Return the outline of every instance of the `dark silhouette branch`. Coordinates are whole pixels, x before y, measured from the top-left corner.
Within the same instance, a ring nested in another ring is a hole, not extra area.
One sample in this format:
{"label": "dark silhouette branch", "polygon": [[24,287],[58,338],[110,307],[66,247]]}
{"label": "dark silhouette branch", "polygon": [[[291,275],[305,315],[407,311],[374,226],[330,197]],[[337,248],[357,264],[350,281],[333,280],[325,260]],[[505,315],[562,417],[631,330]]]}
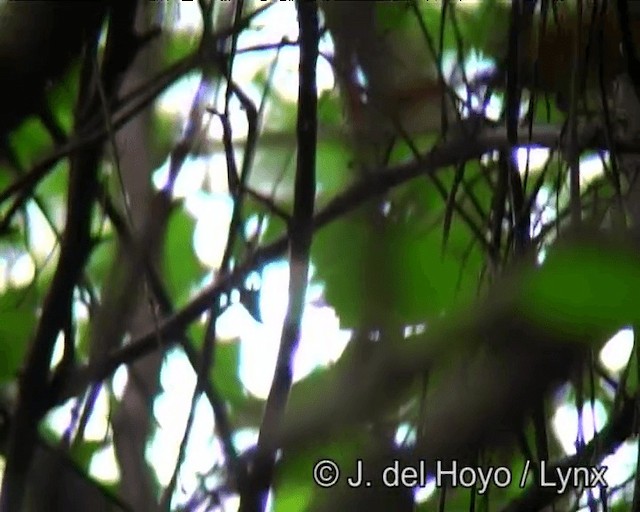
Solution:
{"label": "dark silhouette branch", "polygon": [[[20,397],[11,429],[1,496],[0,511],[9,512],[21,510],[25,492],[26,481],[34,451],[38,424],[50,405],[49,400],[49,368],[56,339],[71,308],[73,292],[93,246],[91,236],[91,214],[97,188],[97,172],[101,151],[100,145],[92,144],[77,151],[71,158],[71,172],[67,211],[67,220],[60,248],[60,256],[50,289],[45,300],[41,317],[28,353],[19,385]],[[90,80],[80,85],[86,106],[91,100]],[[85,59],[85,68],[92,69],[92,60],[96,55],[88,55]]]}
{"label": "dark silhouette branch", "polygon": [[[174,314],[160,323],[157,329],[139,337],[114,352],[100,365],[81,368],[60,398],[62,400],[81,392],[88,383],[108,377],[122,364],[127,364],[157,349],[157,343],[172,344],[182,337],[184,330],[210,307],[211,300],[223,290],[239,285],[248,273],[286,254],[288,240],[285,235],[269,244],[258,248],[231,272],[227,274],[220,274],[215,281]],[[318,230],[353,210],[368,199],[427,173],[436,173],[443,168],[479,157],[495,149],[507,149],[509,145],[504,127],[486,129],[473,138],[467,137],[462,133],[433,148],[419,160],[415,160],[374,172],[365,180],[359,182],[338,195],[314,216],[313,229]],[[534,128],[530,141],[531,145],[553,148],[557,147],[561,132],[561,128],[551,125],[542,125]],[[639,148],[623,143],[615,143],[618,149],[637,152]]]}
{"label": "dark silhouette branch", "polygon": [[[638,396],[633,396],[623,400],[619,408],[608,423],[593,439],[574,455],[565,458],[557,463],[546,466],[545,480],[549,482],[556,481],[558,468],[565,469],[579,467],[588,467],[593,465],[615,451],[623,442],[633,434],[634,418]],[[503,508],[500,512],[518,512],[528,510],[542,510],[560,498],[557,487],[542,487],[534,485],[527,489],[517,498]]]}
{"label": "dark silhouette branch", "polygon": [[[50,368],[53,351],[58,334],[65,329],[72,306],[74,288],[82,277],[83,270],[93,247],[91,229],[93,208],[98,190],[98,170],[102,152],[101,143],[95,141],[73,152],[70,159],[70,173],[66,223],[60,246],[60,256],[33,340],[29,348],[22,374],[19,380],[19,399],[11,428],[0,500],[0,510],[7,512],[21,510],[24,499],[27,479],[38,435],[39,422],[52,404],[52,396]],[[131,62],[137,50],[136,46],[123,43],[122,38],[128,39],[128,26],[110,25],[101,74],[97,76],[95,63],[97,59],[99,28],[97,23],[94,28],[87,28],[84,41],[85,49],[76,117],[76,126],[83,126],[93,112],[100,112],[100,98],[96,86],[97,81],[101,82],[107,97],[112,97],[117,89],[122,72]],[[113,5],[110,12],[111,16],[120,19],[135,8],[135,4],[124,7]]]}
{"label": "dark silhouette branch", "polygon": [[266,404],[258,441],[256,457],[248,471],[246,482],[241,482],[241,499],[239,511],[244,512],[263,512],[266,508],[268,492],[272,484],[277,447],[274,443],[275,436],[280,427],[289,396],[293,378],[293,360],[299,341],[309,270],[309,260],[313,229],[313,217],[316,189],[317,102],[316,69],[319,39],[318,8],[315,2],[299,0],[297,6],[300,31],[300,52],[298,106],[296,133],[297,137],[297,168],[296,172],[293,215],[288,227],[289,243],[289,302],[283,326],[274,376]]}

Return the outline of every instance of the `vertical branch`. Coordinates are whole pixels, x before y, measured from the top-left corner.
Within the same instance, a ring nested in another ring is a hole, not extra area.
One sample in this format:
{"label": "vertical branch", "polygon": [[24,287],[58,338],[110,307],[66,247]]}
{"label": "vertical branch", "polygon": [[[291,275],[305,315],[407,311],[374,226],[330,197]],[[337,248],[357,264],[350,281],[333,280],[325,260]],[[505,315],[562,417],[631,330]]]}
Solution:
{"label": "vertical branch", "polygon": [[[99,137],[92,137],[70,152],[70,171],[66,223],[60,246],[60,255],[53,279],[42,309],[42,313],[20,377],[20,396],[10,436],[0,509],[4,511],[22,511],[25,498],[29,498],[31,508],[40,510],[37,499],[52,506],[41,494],[27,492],[27,485],[43,468],[43,464],[36,465],[32,461],[37,440],[39,423],[54,402],[55,386],[63,386],[58,375],[52,377],[50,368],[53,349],[59,332],[67,329],[75,287],[82,278],[82,274],[94,244],[91,231],[93,209],[99,190],[99,165],[103,154],[102,142]],[[112,101],[124,73],[135,56],[141,42],[130,29],[129,21],[135,13],[136,3],[123,6],[101,2],[96,4],[91,16],[81,25],[82,41],[85,49],[75,120],[77,134],[86,130],[92,120],[106,124],[105,132],[112,134],[113,125],[107,120],[110,114],[101,108]],[[100,73],[95,65],[98,57],[98,41],[102,19],[109,13],[109,28]],[[55,469],[57,463],[52,462],[45,472]]]}
{"label": "vertical branch", "polygon": [[[501,152],[499,168],[499,172],[504,175],[501,179],[508,182],[510,194],[511,212],[513,231],[513,247],[516,260],[534,256],[530,251],[531,242],[530,235],[530,211],[527,207],[525,187],[520,176],[517,159],[518,129],[522,91],[521,82],[521,71],[527,74],[528,70],[521,70],[521,61],[520,35],[522,31],[529,33],[533,32],[532,23],[534,2],[527,3],[515,0],[512,3],[509,37],[509,57],[507,79],[506,104],[506,124],[509,152]],[[537,454],[539,459],[547,459],[547,442],[544,402],[543,398],[534,404],[532,417],[534,429]]]}
{"label": "vertical branch", "polygon": [[618,15],[618,20],[622,41],[621,41],[623,53],[626,61],[628,74],[635,90],[636,96],[640,97],[640,57],[637,53],[632,35],[631,22],[632,17],[636,18],[640,13],[640,9],[623,0],[617,0],[616,4]]}
{"label": "vertical branch", "polygon": [[[92,211],[97,187],[98,166],[101,154],[101,146],[95,143],[78,150],[70,159],[70,174],[66,224],[60,247],[60,255],[51,286],[47,295],[33,341],[30,347],[19,383],[19,401],[11,429],[2,486],[0,508],[4,512],[21,511],[24,501],[27,478],[37,439],[39,422],[50,407],[50,367],[54,346],[59,332],[64,329],[72,303],[73,292],[92,249],[91,228]],[[97,43],[95,39],[85,57],[84,68],[86,80],[82,83],[79,101],[80,108],[76,118],[77,125],[81,126],[87,119],[87,114],[95,103],[91,90],[92,79],[97,79],[92,72]]]}
{"label": "vertical branch", "polygon": [[569,120],[569,178],[571,223],[575,226],[579,225],[581,221],[580,169],[579,166],[579,154],[577,138],[577,117],[578,101],[580,90],[580,73],[585,71],[581,68],[585,65],[581,63],[582,51],[582,0],[578,0],[577,6],[575,48],[574,49],[574,62],[576,63],[572,72],[571,97]]}
{"label": "vertical branch", "polygon": [[507,74],[506,103],[506,126],[508,140],[512,150],[517,144],[517,133],[520,107],[519,80],[519,31],[522,8],[520,0],[513,0],[511,8],[511,15],[509,35],[508,67]]}
{"label": "vertical branch", "polygon": [[518,127],[520,115],[521,92],[522,92],[520,73],[521,69],[519,40],[521,29],[530,30],[532,11],[532,5],[525,5],[519,0],[512,1],[509,37],[509,45],[506,98],[506,126],[509,149],[506,155],[501,156],[500,172],[507,176],[511,195],[512,217],[516,255],[520,258],[524,253],[529,230],[528,213],[523,211],[524,203],[524,190],[517,165]]}
{"label": "vertical branch", "polygon": [[296,132],[298,149],[293,216],[289,225],[290,270],[289,283],[289,302],[284,322],[274,377],[266,405],[258,442],[258,456],[250,474],[247,487],[243,489],[240,512],[261,511],[265,509],[268,491],[272,481],[276,448],[273,441],[282,419],[291,388],[293,373],[293,359],[300,339],[300,329],[308,278],[310,249],[313,229],[313,217],[316,187],[315,168],[316,164],[317,106],[316,67],[318,53],[319,30],[317,4],[307,0],[298,0],[297,4],[300,33],[300,53],[298,111]]}

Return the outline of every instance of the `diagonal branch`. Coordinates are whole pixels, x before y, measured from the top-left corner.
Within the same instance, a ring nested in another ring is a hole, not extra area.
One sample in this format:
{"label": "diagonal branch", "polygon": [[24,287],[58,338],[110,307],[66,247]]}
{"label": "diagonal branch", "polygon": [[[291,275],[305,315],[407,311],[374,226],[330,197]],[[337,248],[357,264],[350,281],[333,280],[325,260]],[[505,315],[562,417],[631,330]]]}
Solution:
{"label": "diagonal branch", "polygon": [[[34,452],[38,424],[50,405],[49,370],[55,342],[71,307],[72,295],[93,246],[91,238],[91,213],[97,189],[97,173],[101,150],[100,145],[93,143],[76,152],[71,159],[71,172],[67,211],[67,220],[61,244],[59,260],[27,358],[20,380],[20,398],[12,425],[2,486],[0,509],[4,512],[21,510],[25,494],[27,476]],[[91,73],[87,73],[81,88],[83,94],[80,103],[85,108],[96,101],[91,92]],[[85,68],[91,70],[93,55],[88,55],[85,59]]]}
{"label": "diagonal branch", "polygon": [[[126,364],[155,350],[159,341],[165,344],[175,343],[189,325],[211,306],[211,300],[223,290],[238,285],[250,271],[285,255],[288,245],[287,237],[283,236],[259,248],[231,272],[219,275],[213,283],[205,288],[187,304],[174,314],[159,324],[158,328],[133,340],[127,345],[113,352],[107,360],[97,366],[81,368],[60,399],[66,399],[82,391],[89,382],[106,378],[121,364]],[[367,179],[357,183],[336,197],[314,216],[313,223],[314,232],[353,210],[368,199],[424,174],[435,174],[442,168],[479,157],[495,149],[507,149],[509,145],[504,127],[486,129],[471,140],[462,133],[429,151],[422,158],[374,172]],[[534,128],[529,144],[553,148],[557,147],[561,128],[551,125],[543,125]],[[638,151],[634,147],[617,143],[618,150]]]}

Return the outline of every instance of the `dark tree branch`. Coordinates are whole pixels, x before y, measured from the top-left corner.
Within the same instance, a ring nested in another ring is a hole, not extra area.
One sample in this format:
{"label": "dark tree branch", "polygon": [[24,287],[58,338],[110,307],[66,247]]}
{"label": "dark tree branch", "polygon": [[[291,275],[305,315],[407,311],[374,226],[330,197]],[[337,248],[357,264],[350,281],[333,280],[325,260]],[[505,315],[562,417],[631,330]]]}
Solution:
{"label": "dark tree branch", "polygon": [[[79,150],[71,157],[71,172],[66,225],[61,243],[60,256],[50,289],[45,300],[41,317],[28,353],[19,384],[20,396],[10,435],[0,505],[2,512],[21,511],[24,498],[26,482],[37,437],[38,424],[50,405],[49,400],[49,367],[57,335],[64,327],[63,322],[71,308],[73,291],[93,246],[91,236],[91,216],[97,185],[97,172],[101,151],[100,145],[94,143]],[[92,102],[90,80],[80,85],[85,107]],[[95,55],[90,52],[85,58],[84,66],[90,69]],[[94,50],[97,43],[93,41]]]}
{"label": "dark tree branch", "polygon": [[[634,396],[625,399],[608,424],[593,439],[574,455],[570,456],[555,464],[550,464],[546,467],[545,478],[547,482],[556,481],[559,469],[563,470],[565,475],[568,468],[592,466],[596,461],[600,461],[620,446],[633,432],[634,416],[638,397]],[[542,487],[534,485],[523,492],[520,496],[503,508],[500,512],[517,512],[529,510],[541,510],[559,499],[558,489],[554,487]]]}
{"label": "dark tree branch", "polygon": [[629,1],[625,0],[617,0],[616,4],[617,6],[619,27],[621,32],[622,46],[627,65],[627,71],[634,86],[636,95],[640,100],[640,60],[633,41],[632,32],[630,25]]}
{"label": "dark tree branch", "polygon": [[[204,380],[203,385],[203,390],[213,410],[215,419],[215,426],[222,443],[225,456],[227,460],[235,461],[237,454],[231,439],[232,429],[225,405],[218,391],[209,380]],[[163,317],[170,316],[174,313],[175,309],[162,280],[155,267],[147,258],[144,264],[145,275],[154,298],[157,302]],[[107,197],[104,206],[110,220],[125,244],[133,244],[133,239],[124,219],[114,206],[111,200]],[[195,373],[199,371],[199,355],[194,347],[193,341],[187,336],[183,335],[176,340],[181,345]]]}
{"label": "dark tree branch", "polygon": [[[72,308],[73,292],[82,275],[83,270],[93,247],[91,228],[93,206],[98,192],[98,171],[102,150],[101,144],[97,140],[79,149],[70,157],[70,174],[66,224],[60,247],[60,255],[52,283],[44,303],[42,313],[19,380],[19,399],[11,429],[0,501],[0,511],[9,512],[21,510],[24,499],[27,479],[38,435],[39,422],[52,404],[51,374],[49,369],[55,343],[59,332],[65,330],[65,322]],[[110,98],[117,88],[121,70],[127,67],[133,59],[136,49],[120,42],[129,27],[111,25],[107,39],[104,64],[100,77],[95,72],[99,31],[99,23],[84,36],[85,52],[76,119],[76,126],[83,126],[94,112],[100,112],[100,97],[95,86],[99,79],[104,85],[105,94]],[[113,5],[111,16],[121,17],[136,8],[134,3],[124,8]]]}
{"label": "dark tree branch", "polygon": [[[192,426],[195,419],[195,410],[197,401],[205,389],[209,379],[209,375],[213,360],[215,345],[215,323],[220,311],[219,302],[219,297],[215,297],[210,312],[210,316],[205,331],[205,338],[200,360],[196,365],[197,382],[191,398],[191,405],[186,425],[179,448],[178,458],[170,482],[164,490],[161,502],[161,509],[169,509],[174,490],[177,482],[179,470],[183,462]],[[193,148],[199,135],[201,134],[203,125],[203,117],[208,105],[213,87],[214,77],[205,74],[201,79],[198,89],[192,102],[189,116],[181,139],[171,153],[169,175],[165,191],[170,191],[186,158]],[[209,31],[204,31],[206,36]]]}
{"label": "dark tree branch", "polygon": [[[0,225],[0,232],[8,227],[11,217],[31,196],[34,189],[60,159],[67,157],[87,145],[102,142],[107,136],[110,129],[103,123],[99,123],[94,119],[90,119],[77,128],[76,135],[41,162],[37,164],[26,174],[15,181],[0,193],[0,204],[15,194],[18,194]],[[186,73],[197,67],[199,60],[198,53],[194,53],[175,64],[163,72],[157,77],[133,91],[118,104],[114,113],[111,128],[116,131],[138,114],[168,87]]]}
{"label": "dark tree branch", "polygon": [[[212,299],[224,290],[239,285],[248,273],[284,255],[288,246],[288,238],[283,236],[273,242],[259,248],[228,274],[220,274],[218,278],[172,316],[160,323],[156,329],[133,340],[125,346],[112,353],[110,357],[99,365],[80,368],[74,380],[59,398],[63,400],[79,393],[91,382],[104,379],[113,373],[120,364],[127,364],[157,349],[157,343],[172,344],[182,337],[184,330],[210,307]],[[479,157],[495,149],[509,149],[505,127],[484,129],[473,140],[461,134],[432,149],[420,159],[373,172],[370,176],[337,196],[314,216],[313,229],[318,230],[353,210],[365,201],[419,176],[429,173],[437,173],[442,168]],[[560,128],[550,125],[534,127],[530,144],[545,147],[556,148],[561,135]],[[636,147],[616,143],[617,150],[638,151]],[[602,141],[597,141],[591,147],[601,147]]]}
{"label": "dark tree branch", "polygon": [[260,431],[257,456],[248,474],[248,479],[241,489],[240,512],[260,512],[265,510],[268,492],[272,482],[277,447],[274,441],[284,414],[293,379],[293,359],[299,342],[301,325],[308,279],[310,250],[313,230],[313,217],[316,187],[317,97],[316,75],[319,35],[317,3],[305,0],[299,0],[297,4],[300,33],[300,52],[297,133],[298,152],[293,214],[289,227],[290,272],[289,279],[289,302],[284,322],[273,381],[267,401]]}
{"label": "dark tree branch", "polygon": [[28,116],[38,113],[44,103],[47,84],[62,77],[73,60],[79,56],[87,39],[100,28],[110,2],[102,0],[79,4],[75,2],[7,2],[0,5],[0,24],[2,28],[0,35],[0,89],[2,93],[0,100],[0,140],[4,138]]}

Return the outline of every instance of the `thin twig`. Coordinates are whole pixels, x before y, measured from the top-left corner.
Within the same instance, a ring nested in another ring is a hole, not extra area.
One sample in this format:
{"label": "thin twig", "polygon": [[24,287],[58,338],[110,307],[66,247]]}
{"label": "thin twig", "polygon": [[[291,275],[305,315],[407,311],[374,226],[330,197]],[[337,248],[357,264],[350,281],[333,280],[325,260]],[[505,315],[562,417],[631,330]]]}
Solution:
{"label": "thin twig", "polygon": [[[205,288],[187,304],[174,314],[160,323],[158,330],[144,334],[114,352],[101,364],[82,368],[78,371],[77,378],[59,399],[67,398],[81,392],[89,382],[106,378],[121,364],[127,364],[157,348],[158,336],[163,344],[173,343],[193,321],[197,320],[211,305],[211,300],[224,290],[240,284],[248,273],[284,255],[287,249],[287,237],[283,236],[267,245],[258,248],[250,254],[228,274],[219,274],[213,283]],[[368,199],[385,192],[410,180],[428,173],[436,173],[443,168],[471,159],[475,159],[496,148],[507,148],[508,143],[504,127],[485,129],[473,140],[463,136],[451,139],[423,155],[421,159],[379,170],[371,174],[367,179],[357,183],[337,196],[314,216],[313,229],[318,230],[356,208]],[[534,131],[530,144],[550,147],[557,147],[560,128],[547,126]]]}

